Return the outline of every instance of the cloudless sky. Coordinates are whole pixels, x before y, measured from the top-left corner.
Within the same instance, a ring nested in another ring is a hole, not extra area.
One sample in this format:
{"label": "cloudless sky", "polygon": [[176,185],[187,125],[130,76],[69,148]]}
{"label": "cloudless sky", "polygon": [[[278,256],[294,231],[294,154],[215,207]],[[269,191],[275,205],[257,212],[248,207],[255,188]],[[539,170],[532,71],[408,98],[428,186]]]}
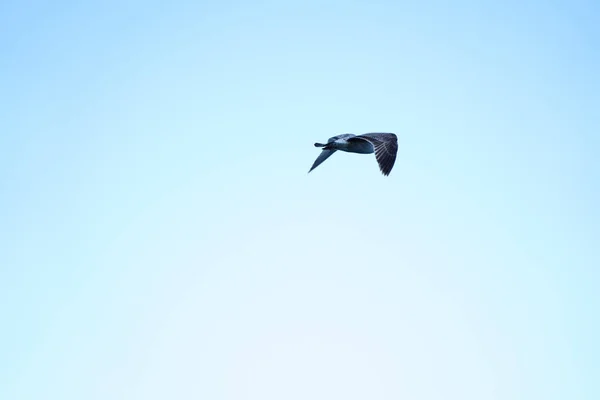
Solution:
{"label": "cloudless sky", "polygon": [[[600,399],[599,239],[600,235],[600,6],[595,1],[222,1],[97,1],[4,1],[0,12],[0,399],[16,399],[261,399]],[[339,133],[396,132],[401,147],[390,177],[380,175],[374,156],[338,153],[307,175],[319,151],[313,145]]]}

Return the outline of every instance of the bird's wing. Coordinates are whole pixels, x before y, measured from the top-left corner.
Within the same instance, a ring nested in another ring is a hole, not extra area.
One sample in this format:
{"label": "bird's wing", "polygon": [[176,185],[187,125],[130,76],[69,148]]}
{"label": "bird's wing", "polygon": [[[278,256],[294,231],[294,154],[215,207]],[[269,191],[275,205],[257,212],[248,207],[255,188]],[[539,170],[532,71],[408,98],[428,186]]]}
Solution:
{"label": "bird's wing", "polygon": [[390,174],[395,162],[398,148],[397,137],[394,133],[367,133],[365,134],[356,136],[356,137],[348,139],[349,141],[358,140],[365,140],[373,145],[377,162],[382,173],[386,176]]}
{"label": "bird's wing", "polygon": [[322,163],[333,154],[333,153],[337,151],[333,149],[329,150],[322,150],[320,154],[315,161],[309,171],[309,173],[318,166]]}

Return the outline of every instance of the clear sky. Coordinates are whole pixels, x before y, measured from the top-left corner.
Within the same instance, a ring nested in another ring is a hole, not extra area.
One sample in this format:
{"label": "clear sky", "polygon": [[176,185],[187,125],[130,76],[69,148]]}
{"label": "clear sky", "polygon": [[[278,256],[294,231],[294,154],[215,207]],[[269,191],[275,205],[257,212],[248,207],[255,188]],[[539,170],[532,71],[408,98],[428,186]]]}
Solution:
{"label": "clear sky", "polygon": [[[0,394],[2,400],[254,399],[462,399],[600,399],[600,273],[600,164],[600,3],[593,1],[174,1],[3,1],[0,5]],[[397,132],[400,145],[397,162],[389,178],[381,175],[373,156],[337,153],[310,174],[306,173],[320,151],[312,146],[338,133]]]}

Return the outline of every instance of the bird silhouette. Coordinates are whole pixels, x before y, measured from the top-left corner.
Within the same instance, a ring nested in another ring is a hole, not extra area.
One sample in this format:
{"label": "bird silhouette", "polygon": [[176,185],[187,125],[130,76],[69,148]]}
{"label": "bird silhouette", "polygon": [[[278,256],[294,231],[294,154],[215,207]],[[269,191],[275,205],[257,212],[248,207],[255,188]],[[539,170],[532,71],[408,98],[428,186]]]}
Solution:
{"label": "bird silhouette", "polygon": [[391,133],[366,133],[361,135],[343,134],[329,138],[326,144],[318,143],[313,144],[315,147],[322,148],[322,152],[317,158],[310,169],[309,173],[323,162],[338,150],[352,153],[365,154],[369,154],[374,153],[380,169],[383,175],[388,176],[393,168],[396,158],[398,147],[396,134]]}

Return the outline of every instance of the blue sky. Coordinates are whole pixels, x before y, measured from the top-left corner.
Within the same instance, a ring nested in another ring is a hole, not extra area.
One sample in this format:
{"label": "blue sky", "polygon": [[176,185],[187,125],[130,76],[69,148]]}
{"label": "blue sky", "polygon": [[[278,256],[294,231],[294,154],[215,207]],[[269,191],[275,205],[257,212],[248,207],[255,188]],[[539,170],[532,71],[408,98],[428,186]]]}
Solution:
{"label": "blue sky", "polygon": [[[0,399],[362,399],[599,399],[599,237],[600,7],[593,1],[418,2],[366,1],[206,2],[3,2],[0,6],[0,317]],[[372,155],[336,154],[308,175],[318,150],[311,145],[339,133],[396,132],[401,147],[392,175],[383,178]]]}

